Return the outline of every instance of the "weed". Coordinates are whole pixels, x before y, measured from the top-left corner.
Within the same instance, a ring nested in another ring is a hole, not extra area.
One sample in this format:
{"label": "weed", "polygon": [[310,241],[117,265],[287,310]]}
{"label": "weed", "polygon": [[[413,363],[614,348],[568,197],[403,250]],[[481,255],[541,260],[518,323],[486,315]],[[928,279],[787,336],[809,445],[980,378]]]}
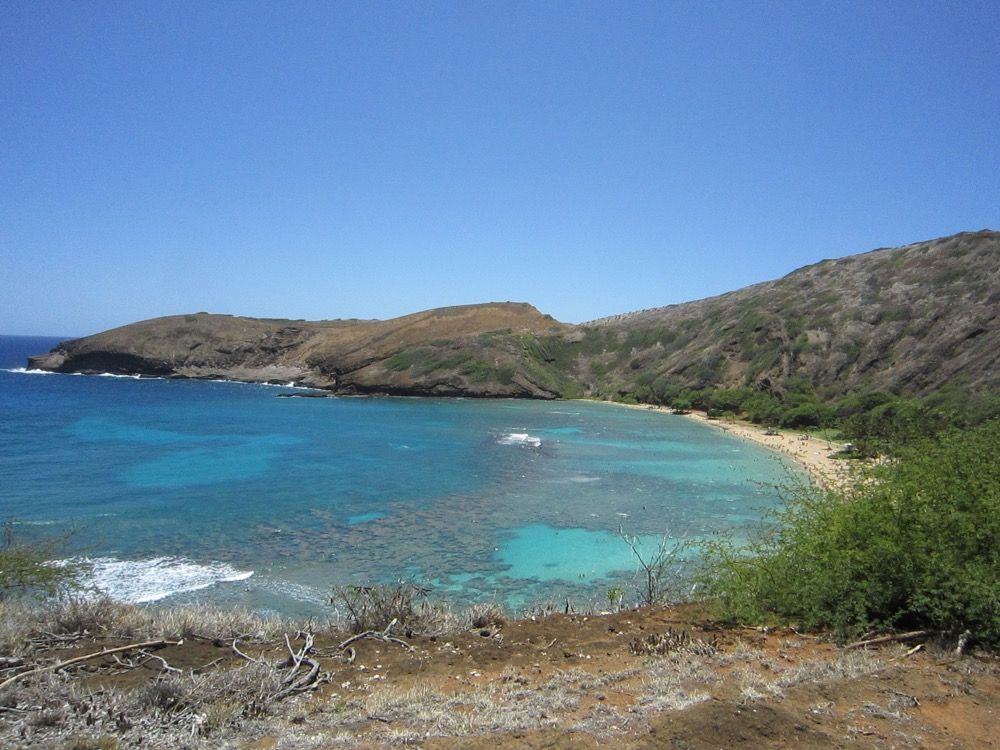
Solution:
{"label": "weed", "polygon": [[339,587],[334,591],[332,602],[341,604],[347,611],[349,628],[356,633],[371,631],[383,631],[391,627],[396,627],[405,633],[438,634],[445,631],[454,618],[445,604],[431,602],[427,597],[428,590],[413,583],[400,581],[394,584],[355,585]]}

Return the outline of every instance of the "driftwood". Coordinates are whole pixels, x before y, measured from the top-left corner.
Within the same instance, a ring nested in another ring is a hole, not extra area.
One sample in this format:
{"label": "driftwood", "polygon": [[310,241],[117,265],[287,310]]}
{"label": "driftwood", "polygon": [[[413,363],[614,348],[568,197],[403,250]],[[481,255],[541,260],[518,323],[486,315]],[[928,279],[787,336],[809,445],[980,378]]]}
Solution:
{"label": "driftwood", "polygon": [[877,637],[855,642],[847,645],[845,649],[852,649],[895,642],[903,642],[928,636],[930,631],[920,630]]}
{"label": "driftwood", "polygon": [[[288,658],[280,665],[283,669],[291,666],[292,670],[284,680],[285,687],[274,694],[273,700],[280,700],[293,694],[312,690],[329,681],[330,677],[328,673],[320,674],[320,663],[309,655],[313,651],[314,637],[312,633],[299,631],[295,638],[303,638],[304,644],[297,652],[293,648],[286,633],[285,641],[289,654]],[[298,674],[303,665],[308,665],[309,671],[303,675]]]}
{"label": "driftwood", "polygon": [[240,638],[236,638],[233,642],[231,647],[235,654],[247,661],[257,664],[262,664],[262,662],[258,659],[251,657],[245,653],[240,650],[237,645]]}
{"label": "driftwood", "polygon": [[134,661],[124,662],[115,656],[116,661],[129,668],[134,668],[143,667],[151,661],[158,661],[161,665],[160,672],[169,672],[182,674],[183,670],[172,666],[162,657],[144,650],[140,650],[138,655],[142,660],[137,662]]}
{"label": "driftwood", "polygon": [[363,639],[372,639],[384,642],[399,644],[408,650],[413,651],[413,647],[401,639],[388,635],[397,622],[397,619],[393,619],[383,631],[369,630],[352,636],[344,641],[338,646],[338,650],[342,652],[349,653],[349,663],[353,661],[354,648],[350,648],[353,643]]}
{"label": "driftwood", "polygon": [[178,641],[157,640],[126,645],[109,649],[105,648],[100,651],[47,665],[16,674],[0,683],[0,691],[25,677],[52,670],[61,669],[101,657],[138,649],[157,648],[174,645],[181,645],[184,640]]}
{"label": "driftwood", "polygon": [[[320,663],[309,655],[314,651],[314,637],[312,633],[299,631],[296,635],[296,639],[300,638],[304,639],[304,644],[297,652],[292,646],[289,636],[285,633],[284,640],[289,655],[284,659],[272,664],[250,656],[238,648],[238,638],[233,641],[232,650],[243,659],[258,665],[270,666],[276,669],[292,669],[283,681],[284,687],[271,696],[271,699],[277,701],[296,693],[312,690],[329,681],[330,677],[327,673],[320,674]],[[308,666],[308,671],[302,674],[303,665]]]}

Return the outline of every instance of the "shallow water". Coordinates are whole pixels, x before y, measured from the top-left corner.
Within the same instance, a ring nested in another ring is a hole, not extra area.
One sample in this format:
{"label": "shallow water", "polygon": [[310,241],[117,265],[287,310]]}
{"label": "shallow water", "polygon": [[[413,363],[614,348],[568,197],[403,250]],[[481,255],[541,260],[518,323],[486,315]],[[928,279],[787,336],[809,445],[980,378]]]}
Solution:
{"label": "shallow water", "polygon": [[19,533],[56,535],[72,531],[73,553],[95,561],[95,582],[119,598],[133,601],[202,599],[294,614],[322,613],[332,585],[410,578],[428,583],[458,603],[497,598],[513,608],[543,600],[599,601],[609,586],[628,586],[637,565],[618,534],[619,527],[653,545],[664,532],[696,539],[748,525],[777,500],[771,486],[793,469],[776,455],[684,418],[588,402],[481,401],[457,399],[276,399],[284,389],[246,384],[33,374],[20,371],[27,355],[48,350],[56,341],[0,336],[0,517],[17,519]]}

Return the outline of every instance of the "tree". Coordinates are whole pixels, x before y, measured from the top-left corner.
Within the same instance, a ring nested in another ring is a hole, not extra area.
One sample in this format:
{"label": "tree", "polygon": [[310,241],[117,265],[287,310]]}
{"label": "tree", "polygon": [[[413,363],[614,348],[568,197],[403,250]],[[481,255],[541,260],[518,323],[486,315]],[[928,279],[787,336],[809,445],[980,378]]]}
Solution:
{"label": "tree", "polygon": [[689,546],[685,537],[675,538],[666,533],[661,536],[656,549],[650,553],[642,551],[639,537],[628,535],[621,526],[618,533],[632,551],[641,568],[640,582],[637,586],[641,605],[651,605],[679,597],[683,575],[683,554]]}
{"label": "tree", "polygon": [[9,520],[3,523],[0,544],[0,600],[16,596],[33,595],[50,596],[79,587],[79,580],[84,568],[79,564],[56,560],[58,550],[64,546],[66,538],[48,539],[30,543],[21,542],[16,538],[14,521]]}

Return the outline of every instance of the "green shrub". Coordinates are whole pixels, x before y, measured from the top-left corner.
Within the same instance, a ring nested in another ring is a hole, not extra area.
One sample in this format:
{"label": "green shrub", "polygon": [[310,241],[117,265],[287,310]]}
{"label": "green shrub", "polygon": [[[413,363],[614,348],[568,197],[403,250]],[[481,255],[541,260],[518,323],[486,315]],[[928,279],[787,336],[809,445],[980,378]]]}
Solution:
{"label": "green shrub", "polygon": [[993,648],[1000,646],[1000,460],[1000,421],[992,421],[968,432],[950,431],[937,439],[914,442],[898,450],[895,459],[871,470],[841,491],[823,491],[813,487],[794,487],[783,510],[776,514],[775,524],[744,548],[727,541],[706,547],[709,574],[705,582],[729,619],[740,621],[792,620],[806,627],[830,627],[845,639],[875,628],[923,628],[954,635],[969,629],[978,641]]}

